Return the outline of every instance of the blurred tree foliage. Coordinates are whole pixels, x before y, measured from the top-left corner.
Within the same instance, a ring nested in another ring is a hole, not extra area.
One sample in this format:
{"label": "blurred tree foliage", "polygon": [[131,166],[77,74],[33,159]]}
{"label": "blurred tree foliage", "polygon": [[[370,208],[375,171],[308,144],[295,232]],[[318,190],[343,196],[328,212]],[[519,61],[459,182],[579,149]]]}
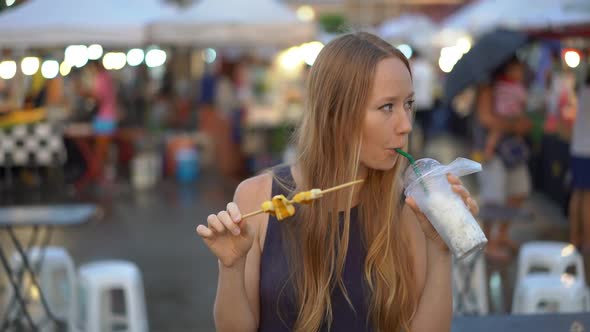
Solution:
{"label": "blurred tree foliage", "polygon": [[337,33],[342,32],[346,25],[346,21],[345,17],[339,14],[322,14],[319,18],[320,25],[325,32],[332,33]]}

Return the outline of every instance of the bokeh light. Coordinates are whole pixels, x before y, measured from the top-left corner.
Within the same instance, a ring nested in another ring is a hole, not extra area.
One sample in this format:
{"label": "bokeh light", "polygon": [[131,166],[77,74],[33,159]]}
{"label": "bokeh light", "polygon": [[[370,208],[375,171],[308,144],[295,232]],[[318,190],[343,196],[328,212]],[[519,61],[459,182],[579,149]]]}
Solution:
{"label": "bokeh light", "polygon": [[65,76],[69,75],[70,72],[72,67],[67,62],[63,61],[60,65],[59,72],[60,70],[60,75],[65,77]]}
{"label": "bokeh light", "polygon": [[214,49],[210,48],[206,48],[208,49],[203,50],[202,55],[203,60],[207,63],[210,64],[214,63],[217,57],[217,53]]}
{"label": "bokeh light", "polygon": [[166,61],[167,57],[166,52],[160,49],[152,49],[147,52],[145,59],[146,65],[151,68],[162,66]]}
{"label": "bokeh light", "polygon": [[103,57],[103,65],[105,69],[110,70],[119,70],[123,68],[127,62],[127,57],[125,53],[121,52],[108,52],[110,53],[106,53]]}
{"label": "bokeh light", "polygon": [[470,39],[466,37],[463,37],[458,40],[456,46],[463,54],[468,53],[472,46]]}
{"label": "bokeh light", "polygon": [[15,61],[9,60],[5,60],[7,61],[0,62],[0,78],[5,79],[5,80],[12,79],[15,75],[17,70],[17,66]]}
{"label": "bokeh light", "polygon": [[84,45],[69,45],[65,50],[65,60],[70,66],[80,68],[87,64],[89,59],[89,53],[88,48]]}
{"label": "bokeh light", "polygon": [[22,71],[24,75],[31,76],[35,74],[36,74],[39,69],[40,65],[40,59],[36,57],[26,57],[22,59],[21,64],[21,71]]}
{"label": "bokeh light", "polygon": [[301,54],[303,57],[304,62],[310,66],[313,66],[314,63],[321,50],[323,49],[324,45],[324,44],[318,41],[312,41],[314,42],[307,43],[300,46],[301,51],[300,49]]}
{"label": "bokeh light", "polygon": [[141,64],[144,61],[145,53],[142,49],[136,48],[135,48],[128,51],[126,58],[128,65],[133,66],[137,66]]}
{"label": "bokeh light", "polygon": [[297,17],[302,21],[307,22],[314,20],[315,16],[315,12],[313,8],[311,6],[307,5],[303,5],[298,8],[296,12]]}
{"label": "bokeh light", "polygon": [[93,44],[93,45],[88,46],[87,52],[87,56],[89,60],[97,60],[101,58],[103,54],[103,48],[102,46],[97,44]]}
{"label": "bokeh light", "polygon": [[405,44],[402,44],[397,46],[397,49],[401,51],[407,59],[409,59],[411,58],[413,54],[413,50],[412,49],[409,45]]}
{"label": "bokeh light", "polygon": [[575,68],[579,65],[580,61],[580,55],[578,52],[571,50],[565,52],[564,57],[565,63],[571,68]]}
{"label": "bokeh light", "polygon": [[55,78],[58,74],[59,72],[60,66],[58,62],[54,60],[47,60],[43,62],[41,69],[42,76],[47,79],[51,79]]}

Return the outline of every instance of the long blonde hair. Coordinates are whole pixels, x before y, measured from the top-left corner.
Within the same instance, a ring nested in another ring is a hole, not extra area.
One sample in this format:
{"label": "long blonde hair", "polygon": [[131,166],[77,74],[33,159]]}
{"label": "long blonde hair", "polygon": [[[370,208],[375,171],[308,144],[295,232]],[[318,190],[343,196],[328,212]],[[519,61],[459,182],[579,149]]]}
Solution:
{"label": "long blonde hair", "polygon": [[[404,55],[386,42],[371,34],[360,32],[345,35],[334,40],[324,47],[311,69],[307,84],[306,107],[302,122],[296,134],[297,156],[296,164],[301,176],[296,190],[307,190],[311,188],[325,188],[350,181],[356,178],[360,157],[362,125],[377,65],[384,58],[397,57],[411,70]],[[401,226],[402,192],[399,172],[406,165],[400,158],[393,169],[388,171],[369,170],[360,194],[359,221],[367,251],[364,268],[364,278],[368,287],[368,319],[376,331],[397,331],[401,328],[407,331],[418,304],[408,237]],[[350,218],[353,190],[345,190],[325,196],[320,202],[300,207],[295,218],[285,226],[292,267],[292,273],[299,311],[294,331],[318,331],[325,321],[329,326],[332,321],[331,291],[338,286],[341,290],[352,307],[342,280],[342,274],[348,247]],[[344,210],[343,227],[339,227],[338,212]]]}

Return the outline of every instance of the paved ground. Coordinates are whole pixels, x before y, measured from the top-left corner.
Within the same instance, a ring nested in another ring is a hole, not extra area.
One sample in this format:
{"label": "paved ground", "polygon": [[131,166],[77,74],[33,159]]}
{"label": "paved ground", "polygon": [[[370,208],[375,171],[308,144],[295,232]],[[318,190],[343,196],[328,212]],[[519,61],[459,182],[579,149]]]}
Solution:
{"label": "paved ground", "polygon": [[[56,231],[52,243],[65,246],[72,254],[77,265],[100,259],[126,259],[136,262],[143,273],[151,331],[177,332],[192,331],[213,331],[212,306],[216,287],[217,273],[216,260],[194,233],[195,225],[205,222],[207,214],[221,210],[231,198],[237,181],[225,179],[213,174],[203,174],[196,185],[182,187],[169,181],[148,192],[136,192],[126,185],[116,185],[103,191],[98,202],[106,211],[103,220]],[[515,239],[522,241],[536,239],[566,240],[567,236],[567,222],[554,204],[536,193],[527,205],[535,212],[536,218],[533,222],[514,226],[512,230]],[[440,139],[431,146],[432,154],[442,160],[451,159],[462,153],[461,143],[448,139]],[[468,186],[476,191],[473,179],[467,178]],[[499,305],[498,310],[506,309]],[[91,198],[78,197],[82,200]],[[6,239],[1,238],[3,245]]]}

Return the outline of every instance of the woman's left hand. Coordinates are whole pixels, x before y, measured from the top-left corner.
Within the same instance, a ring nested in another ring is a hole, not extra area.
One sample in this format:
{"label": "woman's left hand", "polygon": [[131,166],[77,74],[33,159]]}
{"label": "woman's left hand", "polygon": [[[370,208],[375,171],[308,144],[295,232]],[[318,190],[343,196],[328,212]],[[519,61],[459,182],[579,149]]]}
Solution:
{"label": "woman's left hand", "polygon": [[[427,240],[434,244],[438,247],[448,252],[448,248],[428,219],[422,212],[417,205],[416,201],[411,196],[406,199],[406,204],[413,210],[417,217]],[[479,213],[479,206],[471,196],[468,190],[464,186],[460,179],[452,174],[447,175],[448,180],[451,185],[454,192],[460,195],[466,205],[469,209],[471,213],[475,216]]]}

